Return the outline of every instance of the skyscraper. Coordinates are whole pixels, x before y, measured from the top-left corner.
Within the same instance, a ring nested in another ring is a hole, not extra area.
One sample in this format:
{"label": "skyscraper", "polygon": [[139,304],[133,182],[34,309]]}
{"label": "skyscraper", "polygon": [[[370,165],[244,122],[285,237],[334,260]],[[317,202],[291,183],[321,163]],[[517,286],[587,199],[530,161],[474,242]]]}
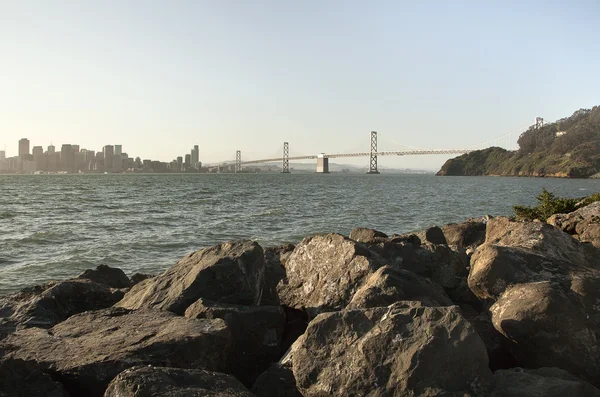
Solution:
{"label": "skyscraper", "polygon": [[75,154],[74,150],[73,145],[69,144],[63,144],[61,148],[60,157],[60,170],[72,173],[75,172]]}
{"label": "skyscraper", "polygon": [[109,170],[112,168],[113,162],[114,150],[114,146],[110,145],[106,145],[103,149],[104,157],[104,164],[105,170]]}
{"label": "skyscraper", "polygon": [[48,146],[47,151],[49,153],[55,153],[55,146],[51,144],[51,145]]}
{"label": "skyscraper", "polygon": [[0,160],[4,160],[6,159],[6,155],[4,150],[0,150]]}
{"label": "skyscraper", "polygon": [[121,156],[122,152],[122,145],[115,145],[114,150],[114,155]]}
{"label": "skyscraper", "polygon": [[23,159],[29,155],[30,146],[30,142],[27,138],[23,138],[19,140],[19,158]]}
{"label": "skyscraper", "polygon": [[196,167],[196,165],[199,161],[199,149],[198,145],[194,145],[194,146],[191,152],[191,165],[194,167]]}

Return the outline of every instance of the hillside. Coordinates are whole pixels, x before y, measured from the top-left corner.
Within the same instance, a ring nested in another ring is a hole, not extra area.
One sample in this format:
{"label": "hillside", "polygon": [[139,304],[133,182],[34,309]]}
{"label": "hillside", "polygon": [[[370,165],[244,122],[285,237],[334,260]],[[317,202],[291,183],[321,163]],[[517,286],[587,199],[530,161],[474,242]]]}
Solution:
{"label": "hillside", "polygon": [[600,107],[596,106],[592,109],[580,109],[571,116],[540,127],[532,126],[526,131],[521,134],[518,141],[519,151],[509,151],[496,147],[476,151],[448,160],[436,175],[492,175],[507,176],[568,177],[583,178],[600,176]]}

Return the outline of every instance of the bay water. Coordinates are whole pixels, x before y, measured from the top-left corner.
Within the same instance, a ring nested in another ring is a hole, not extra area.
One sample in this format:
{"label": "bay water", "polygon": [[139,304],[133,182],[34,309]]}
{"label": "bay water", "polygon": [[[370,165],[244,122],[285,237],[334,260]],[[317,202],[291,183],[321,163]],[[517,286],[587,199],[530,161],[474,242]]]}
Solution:
{"label": "bay water", "polygon": [[264,246],[287,242],[296,243],[305,237],[317,233],[337,232],[347,235],[355,226],[374,228],[389,234],[421,230],[432,225],[442,225],[485,215],[512,215],[512,205],[521,204],[532,205],[543,188],[564,197],[581,197],[600,191],[600,180],[493,177],[438,177],[426,174],[387,174],[375,175],[353,174],[180,174],[32,175],[0,175],[0,295],[54,279],[65,279],[102,264],[122,268],[128,275],[137,272],[158,274],[189,252],[229,240],[254,239]]}

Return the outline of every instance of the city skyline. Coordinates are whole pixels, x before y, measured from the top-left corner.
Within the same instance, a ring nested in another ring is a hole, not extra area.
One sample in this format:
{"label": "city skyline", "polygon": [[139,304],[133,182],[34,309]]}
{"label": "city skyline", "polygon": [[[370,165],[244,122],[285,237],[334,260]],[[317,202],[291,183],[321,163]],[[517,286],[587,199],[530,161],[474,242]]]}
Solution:
{"label": "city skyline", "polygon": [[0,172],[19,173],[54,173],[109,172],[113,173],[128,172],[205,172],[209,170],[202,167],[202,163],[199,158],[199,145],[194,145],[189,153],[179,156],[168,162],[164,162],[130,155],[123,151],[123,144],[111,144],[105,145],[98,151],[86,149],[77,144],[67,143],[60,145],[60,150],[56,152],[56,146],[50,143],[44,151],[44,146],[36,145],[31,148],[31,141],[27,138],[21,138],[18,142],[18,156],[8,156],[5,150],[0,150]]}
{"label": "city skyline", "polygon": [[[140,157],[169,161],[198,141],[208,164],[232,159],[240,149],[246,158],[265,158],[281,152],[282,142],[289,141],[291,154],[311,154],[367,150],[369,131],[379,131],[382,148],[389,149],[396,144],[419,148],[441,148],[464,147],[509,133],[523,132],[537,116],[553,121],[580,109],[598,105],[600,54],[593,50],[600,28],[596,22],[600,7],[595,1],[555,2],[477,1],[421,3],[383,0],[370,3],[356,1],[296,2],[285,1],[171,2],[113,2],[60,0],[53,2],[26,0],[4,4],[0,16],[0,32],[3,61],[3,72],[0,79],[0,148],[14,156],[14,142],[25,136],[37,143],[77,142],[83,147],[100,148],[107,141],[137,148]],[[449,156],[388,158],[382,163],[391,167],[438,168]]]}

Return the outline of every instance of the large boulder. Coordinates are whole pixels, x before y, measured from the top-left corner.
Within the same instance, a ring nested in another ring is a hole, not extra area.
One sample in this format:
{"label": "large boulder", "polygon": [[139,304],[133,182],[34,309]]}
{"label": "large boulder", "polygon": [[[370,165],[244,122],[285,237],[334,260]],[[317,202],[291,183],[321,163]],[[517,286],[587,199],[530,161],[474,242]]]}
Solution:
{"label": "large boulder", "polygon": [[84,279],[75,279],[58,282],[53,282],[40,286],[25,289],[15,294],[0,298],[0,321],[3,329],[0,333],[0,339],[19,328],[36,327],[49,328],[75,314],[90,310],[96,310],[110,307],[123,297],[123,293],[117,290],[113,290],[106,286]]}
{"label": "large boulder", "polygon": [[285,321],[285,314],[282,308],[278,306],[244,306],[218,303],[200,299],[189,307],[185,313],[185,317],[192,318],[223,319],[232,331],[232,351],[230,357],[230,370],[243,383],[250,387],[259,375],[273,363],[278,361],[281,355],[281,344]]}
{"label": "large boulder", "polygon": [[95,269],[89,269],[77,277],[79,279],[86,279],[111,288],[128,288],[132,285],[130,280],[121,269],[110,267],[106,265],[100,265]]}
{"label": "large boulder", "polygon": [[[464,250],[460,250],[456,251],[445,245],[441,245],[428,243],[422,243],[420,247],[415,251],[415,257],[413,260],[418,264],[413,266],[421,269],[415,272],[429,278],[443,287],[448,290],[459,288],[469,274],[469,258]],[[403,264],[402,268],[407,268],[409,260],[405,260],[406,265]]]}
{"label": "large boulder", "polygon": [[595,202],[568,214],[554,214],[546,221],[550,224],[555,226],[579,239],[580,241],[592,243],[595,247],[600,248],[600,202]]}
{"label": "large boulder", "polygon": [[199,396],[214,397],[253,397],[254,395],[243,386],[235,377],[227,374],[202,370],[147,366],[133,367],[122,372],[111,381],[103,397],[195,397]]}
{"label": "large boulder", "polygon": [[231,344],[231,333],[223,320],[200,320],[181,317],[167,312],[151,310],[133,311],[120,308],[112,308],[75,315],[50,329],[31,328],[15,332],[0,343],[0,358],[21,360],[35,363],[39,370],[49,373],[54,378],[59,380],[72,395],[102,396],[109,382],[122,371],[135,365],[168,365],[176,367],[226,371]]}
{"label": "large boulder", "polygon": [[486,231],[486,225],[488,218],[481,218],[477,219],[470,219],[464,222],[447,224],[441,228],[448,244],[449,245],[467,249],[468,248],[473,249],[480,245],[485,241]]}
{"label": "large boulder", "polygon": [[378,242],[382,240],[386,240],[388,236],[384,233],[374,229],[366,228],[359,227],[352,230],[349,236],[349,238],[355,241],[363,243],[369,243]]}
{"label": "large boulder", "polygon": [[225,303],[248,305],[259,304],[261,300],[264,272],[264,256],[262,247],[255,242],[247,240],[246,241],[228,242],[192,253],[186,256],[161,275],[157,277],[145,280],[135,285],[116,306],[130,309],[153,308],[170,311],[182,315],[189,306],[200,298]]}
{"label": "large boulder", "polygon": [[496,382],[496,387],[494,397],[600,397],[600,390],[590,384],[579,379],[567,372],[558,368],[544,368],[534,369],[512,368],[505,370],[499,370],[494,373],[494,377]]}
{"label": "large boulder", "polygon": [[447,244],[447,241],[443,232],[441,228],[437,226],[432,226],[420,233],[418,235],[423,242],[428,242],[432,244]]}
{"label": "large boulder", "polygon": [[362,285],[368,276],[380,267],[381,263],[376,256],[363,245],[338,234],[328,234],[309,237],[304,239],[296,247],[285,264],[287,277],[278,284],[278,292],[282,304],[292,308],[306,310],[312,318],[319,313],[343,309],[350,301],[355,293]]}
{"label": "large boulder", "polygon": [[388,266],[383,266],[368,278],[365,283],[355,294],[346,309],[354,309],[378,307],[385,307],[399,301],[419,301],[428,306],[448,306],[453,305],[453,303],[443,289],[439,285],[428,280],[409,271]]}
{"label": "large boulder", "polygon": [[[562,368],[596,382],[600,381],[600,340],[597,326],[588,318],[584,307],[576,302],[578,298],[572,291],[564,290],[548,281],[514,285],[506,290],[490,309],[494,327],[509,339],[517,342],[516,349],[513,354],[524,367],[554,366]],[[600,288],[600,281],[596,286]]]}
{"label": "large boulder", "polygon": [[511,353],[519,365],[533,368],[542,366],[563,368],[597,385],[600,383],[600,308],[597,303],[600,299],[600,271],[596,269],[600,257],[595,256],[581,243],[566,233],[550,225],[539,222],[512,222],[505,218],[496,218],[488,221],[486,242],[477,249],[471,259],[471,268],[468,280],[469,286],[476,296],[487,303],[494,328],[512,342]]}
{"label": "large boulder", "polygon": [[44,373],[37,368],[35,364],[16,359],[6,358],[8,359],[0,359],[0,397],[13,397],[17,396],[30,397],[70,397],[60,383],[54,381],[48,374]]}
{"label": "large boulder", "polygon": [[260,304],[268,306],[273,305],[280,305],[280,300],[277,291],[277,284],[286,277],[285,267],[284,265],[296,246],[292,244],[283,244],[283,245],[272,247],[268,247],[264,248],[265,262],[264,283],[262,297]]}
{"label": "large boulder", "polygon": [[275,363],[258,377],[251,390],[257,397],[303,397],[297,387],[296,382],[291,365],[284,363]]}
{"label": "large boulder", "polygon": [[493,376],[488,367],[488,361],[484,345],[472,326],[461,315],[458,307],[423,307],[420,303],[400,302],[388,307],[345,311],[320,314],[310,323],[304,335],[292,346],[293,370],[300,392],[305,396],[337,395],[402,396],[460,396],[467,395],[484,396],[489,395],[493,386]]}

